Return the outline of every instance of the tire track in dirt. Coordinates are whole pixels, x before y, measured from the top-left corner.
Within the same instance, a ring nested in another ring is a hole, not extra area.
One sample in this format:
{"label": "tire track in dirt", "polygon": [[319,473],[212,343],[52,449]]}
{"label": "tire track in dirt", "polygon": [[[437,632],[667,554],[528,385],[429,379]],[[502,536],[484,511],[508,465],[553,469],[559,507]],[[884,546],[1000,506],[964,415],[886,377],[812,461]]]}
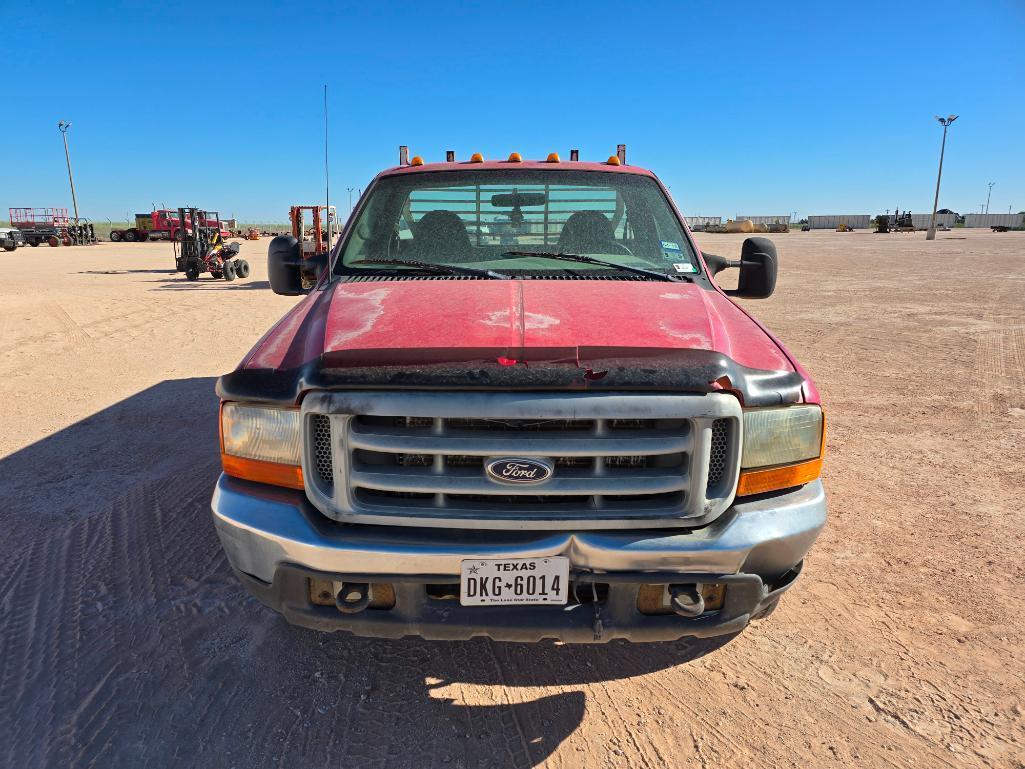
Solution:
{"label": "tire track in dirt", "polygon": [[[209,520],[208,498],[216,471],[210,431],[216,408],[178,411],[182,394],[198,405],[210,386],[173,387],[95,420],[98,430],[80,424],[3,465],[1,519],[6,535],[0,543],[0,765],[15,767],[264,767],[273,766],[494,769],[498,767],[755,766],[1019,767],[1021,756],[1022,631],[1015,619],[1021,577],[1018,458],[1021,418],[998,408],[1023,391],[1025,331],[1017,297],[969,281],[953,290],[947,274],[932,280],[913,251],[899,254],[917,280],[913,304],[890,256],[877,257],[853,235],[843,246],[860,252],[857,267],[837,271],[840,253],[808,253],[781,272],[781,299],[755,307],[810,366],[837,412],[827,478],[833,517],[804,576],[774,616],[720,650],[692,658],[683,644],[591,647],[367,640],[295,629],[245,595],[228,568]],[[162,349],[208,333],[180,328],[200,318],[184,291],[165,304],[163,294],[147,293],[147,306],[82,325],[95,343]],[[205,370],[218,351],[208,336],[195,359],[175,359],[176,370]],[[69,338],[51,333],[31,362],[46,359]],[[985,397],[994,406],[983,428],[971,400]],[[86,365],[86,358],[68,355],[67,377]],[[875,395],[919,392],[887,404]],[[879,268],[880,279],[847,281]],[[1005,274],[1022,263],[1001,256]],[[157,437],[139,443],[128,438],[139,431]],[[228,318],[237,305],[216,298]],[[998,470],[1009,480],[994,491]]]}
{"label": "tire track in dirt", "polygon": [[[516,709],[508,697],[508,687],[501,660],[495,652],[495,643],[487,638],[486,645],[490,657],[495,667],[497,678],[503,689],[502,694],[506,708],[503,713],[504,725],[514,727],[507,732],[515,736],[517,744],[514,749],[510,750],[509,756],[515,766],[531,766],[531,751],[520,720],[517,715]],[[506,747],[512,747],[508,742]]]}
{"label": "tire track in dirt", "polygon": [[6,347],[5,342],[10,324],[11,312],[0,308],[0,353]]}
{"label": "tire track in dirt", "polygon": [[49,301],[45,305],[52,316],[64,330],[70,341],[77,343],[91,343],[94,339],[75,321],[74,321],[61,304],[55,301]]}
{"label": "tire track in dirt", "polygon": [[[0,355],[21,349],[44,347],[57,341],[59,349],[75,348],[81,345],[123,338],[132,338],[132,332],[168,321],[172,317],[178,320],[202,313],[205,308],[191,305],[174,304],[165,299],[134,304],[142,305],[129,311],[105,316],[80,324],[74,321],[57,301],[48,301],[42,305],[45,310],[45,316],[53,319],[63,333],[59,339],[54,341],[54,331],[26,335],[13,342],[6,342],[0,334]],[[0,320],[6,316],[0,314]]]}
{"label": "tire track in dirt", "polygon": [[[3,717],[14,725],[9,764],[25,768],[62,765],[107,767],[170,766],[181,746],[190,746],[189,762],[212,766],[233,762],[249,766],[291,765],[299,755],[316,763],[404,768],[425,761],[441,767],[446,756],[469,767],[480,750],[494,767],[531,767],[559,742],[532,756],[514,726],[534,720],[529,714],[550,705],[513,703],[461,706],[431,697],[427,676],[456,681],[467,674],[500,684],[485,642],[450,646],[417,641],[381,642],[325,636],[291,627],[247,598],[227,568],[209,520],[208,497],[214,471],[179,473],[141,485],[97,511],[70,520],[62,535],[41,539],[27,555],[34,568],[22,571],[13,595],[20,597],[13,614],[22,621],[14,636],[27,644],[5,656],[4,691],[14,691],[15,713]],[[59,625],[73,615],[71,602],[78,604],[79,618],[63,629]],[[40,601],[54,591],[65,598]]]}

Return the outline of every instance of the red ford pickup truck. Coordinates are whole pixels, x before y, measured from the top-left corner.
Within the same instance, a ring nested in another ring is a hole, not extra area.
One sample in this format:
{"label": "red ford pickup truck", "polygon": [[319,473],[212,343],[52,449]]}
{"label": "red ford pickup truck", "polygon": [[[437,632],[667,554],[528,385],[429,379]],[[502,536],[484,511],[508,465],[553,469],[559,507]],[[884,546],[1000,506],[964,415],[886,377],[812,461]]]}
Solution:
{"label": "red ford pickup truck", "polygon": [[[667,640],[734,633],[771,611],[800,574],[804,557],[827,519],[821,480],[825,425],[817,388],[786,348],[730,297],[767,298],[774,290],[778,259],[772,243],[756,236],[744,241],[739,262],[700,252],[666,189],[654,175],[614,155],[606,162],[524,161],[515,152],[506,160],[425,163],[418,157],[380,173],[363,195],[332,252],[307,259],[292,236],[278,236],[269,247],[269,275],[275,293],[304,296],[219,383],[222,471],[212,501],[215,526],[236,575],[257,598],[298,625],[370,636],[584,642]],[[714,277],[726,268],[739,268],[738,288],[724,291]]]}

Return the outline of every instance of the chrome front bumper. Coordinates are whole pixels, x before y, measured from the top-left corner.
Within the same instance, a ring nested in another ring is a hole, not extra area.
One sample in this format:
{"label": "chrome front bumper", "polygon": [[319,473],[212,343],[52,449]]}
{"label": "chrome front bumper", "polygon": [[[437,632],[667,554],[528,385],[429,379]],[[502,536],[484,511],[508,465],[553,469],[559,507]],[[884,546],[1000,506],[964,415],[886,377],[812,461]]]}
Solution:
{"label": "chrome front bumper", "polygon": [[[344,629],[360,634],[399,637],[406,635],[453,639],[485,635],[500,640],[534,640],[551,637],[569,641],[611,640],[668,640],[685,636],[707,636],[740,631],[752,617],[769,609],[789,585],[826,520],[826,499],[820,481],[785,494],[735,504],[712,523],[700,529],[565,532],[444,529],[340,524],[325,517],[308,502],[304,493],[250,483],[221,475],[212,500],[214,523],[231,565],[252,593],[292,622],[325,630]],[[569,556],[572,577],[584,583],[601,582],[612,585],[601,634],[594,633],[588,607],[460,607],[457,602],[428,599],[424,585],[457,582],[463,558],[516,558],[555,555]],[[635,610],[638,584],[716,580],[738,584],[723,610],[707,617],[649,616]],[[311,606],[305,592],[306,577],[396,584],[397,604],[393,610],[343,614],[333,607]]]}

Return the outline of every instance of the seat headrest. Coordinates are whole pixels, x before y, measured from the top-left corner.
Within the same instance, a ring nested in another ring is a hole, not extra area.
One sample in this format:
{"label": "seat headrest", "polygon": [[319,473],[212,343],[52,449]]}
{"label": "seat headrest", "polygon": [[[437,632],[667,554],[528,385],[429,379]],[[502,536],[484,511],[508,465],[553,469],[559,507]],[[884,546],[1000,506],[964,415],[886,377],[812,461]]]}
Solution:
{"label": "seat headrest", "polygon": [[471,248],[471,243],[464,224],[458,215],[452,211],[435,210],[426,213],[413,227],[413,244],[415,253],[420,257],[442,257],[454,255],[461,256],[468,254]]}
{"label": "seat headrest", "polygon": [[569,253],[607,253],[614,249],[615,241],[615,234],[610,220],[599,211],[581,211],[573,214],[568,218],[563,227],[559,239],[559,250]]}

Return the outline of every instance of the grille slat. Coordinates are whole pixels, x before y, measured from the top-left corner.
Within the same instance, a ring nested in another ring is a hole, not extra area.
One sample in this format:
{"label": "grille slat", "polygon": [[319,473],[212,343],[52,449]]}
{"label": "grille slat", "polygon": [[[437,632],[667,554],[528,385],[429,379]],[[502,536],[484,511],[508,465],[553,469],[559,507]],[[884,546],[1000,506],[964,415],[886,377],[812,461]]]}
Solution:
{"label": "grille slat", "polygon": [[[350,471],[350,483],[357,487],[387,491],[456,494],[486,494],[498,492],[504,496],[537,496],[540,486],[497,485],[479,472],[468,472],[461,468],[450,468],[442,476],[424,468],[403,468],[397,472],[388,472],[359,468]],[[544,496],[598,494],[657,494],[686,490],[688,477],[682,473],[671,475],[656,471],[631,469],[620,473],[610,472],[601,476],[577,470],[561,471],[543,484]]]}
{"label": "grille slat", "polygon": [[[311,500],[334,517],[413,525],[455,525],[484,528],[524,525],[534,528],[557,528],[568,524],[583,528],[618,528],[679,525],[682,520],[714,516],[728,504],[737,465],[740,407],[729,395],[710,396],[470,393],[366,393],[357,398],[325,393],[308,396],[303,409],[309,411],[307,463],[316,468]],[[484,470],[489,458],[543,458],[555,468],[552,477],[538,484],[513,485],[492,480]],[[330,413],[334,396],[340,404],[358,402],[362,414]],[[345,481],[331,487],[335,475]]]}
{"label": "grille slat", "polygon": [[570,431],[538,437],[538,432],[506,431],[500,428],[494,436],[482,435],[482,431],[454,430],[446,428],[442,434],[414,434],[405,430],[361,425],[357,422],[351,428],[348,438],[349,446],[375,451],[420,454],[449,454],[491,456],[510,454],[529,456],[605,456],[660,454],[689,451],[693,443],[690,431],[663,431],[617,430],[606,436],[598,436],[592,431]]}

